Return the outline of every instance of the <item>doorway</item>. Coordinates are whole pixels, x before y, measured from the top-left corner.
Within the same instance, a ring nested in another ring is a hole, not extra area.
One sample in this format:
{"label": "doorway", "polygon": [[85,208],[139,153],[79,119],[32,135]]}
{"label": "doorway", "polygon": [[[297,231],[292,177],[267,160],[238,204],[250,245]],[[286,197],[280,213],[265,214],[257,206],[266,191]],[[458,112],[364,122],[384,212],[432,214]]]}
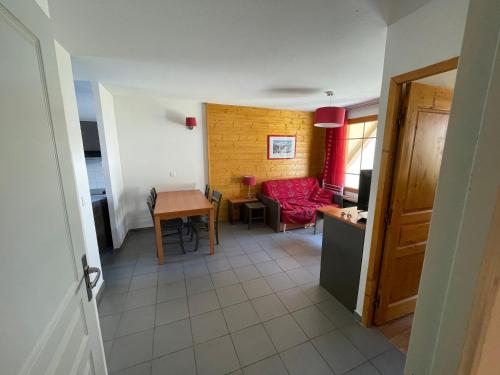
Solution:
{"label": "doorway", "polygon": [[[411,331],[412,315],[416,304],[428,233],[446,133],[454,86],[458,57],[434,65],[398,76],[391,79],[387,114],[374,220],[374,229],[370,251],[369,267],[363,311],[363,323],[369,326],[373,324],[381,326],[381,331],[397,336],[395,344],[403,351],[407,348]],[[402,328],[399,333],[395,327]]]}
{"label": "doorway", "polygon": [[87,81],[75,81],[75,89],[80,123],[80,127],[83,144],[85,163],[87,174],[95,229],[99,253],[101,257],[103,253],[108,252],[113,249],[113,245],[108,204],[108,195],[103,167],[100,142],[100,136],[97,123],[97,119],[95,105],[95,99],[92,90],[91,83]]}

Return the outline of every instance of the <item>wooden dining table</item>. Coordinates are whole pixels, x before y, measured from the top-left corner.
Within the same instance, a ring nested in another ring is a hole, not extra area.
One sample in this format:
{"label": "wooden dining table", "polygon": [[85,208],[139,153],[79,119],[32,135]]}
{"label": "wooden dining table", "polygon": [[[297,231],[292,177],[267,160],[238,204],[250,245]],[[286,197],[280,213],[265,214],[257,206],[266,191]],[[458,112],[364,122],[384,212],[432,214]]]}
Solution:
{"label": "wooden dining table", "polygon": [[154,222],[155,226],[158,261],[160,265],[164,263],[164,256],[163,241],[160,224],[161,220],[201,215],[208,215],[209,231],[210,254],[214,256],[214,247],[215,243],[214,238],[214,207],[200,190],[182,190],[180,191],[158,192],[154,212]]}

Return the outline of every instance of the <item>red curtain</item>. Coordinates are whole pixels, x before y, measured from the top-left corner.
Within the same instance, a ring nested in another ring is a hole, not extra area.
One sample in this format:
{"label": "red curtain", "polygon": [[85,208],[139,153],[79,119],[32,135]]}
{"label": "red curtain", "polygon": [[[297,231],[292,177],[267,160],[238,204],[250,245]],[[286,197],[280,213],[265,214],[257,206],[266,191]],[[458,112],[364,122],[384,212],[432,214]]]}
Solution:
{"label": "red curtain", "polygon": [[348,126],[347,117],[344,121],[344,126],[337,128],[326,129],[325,150],[325,160],[322,174],[324,182],[338,186],[344,186],[345,180],[346,149],[346,142]]}

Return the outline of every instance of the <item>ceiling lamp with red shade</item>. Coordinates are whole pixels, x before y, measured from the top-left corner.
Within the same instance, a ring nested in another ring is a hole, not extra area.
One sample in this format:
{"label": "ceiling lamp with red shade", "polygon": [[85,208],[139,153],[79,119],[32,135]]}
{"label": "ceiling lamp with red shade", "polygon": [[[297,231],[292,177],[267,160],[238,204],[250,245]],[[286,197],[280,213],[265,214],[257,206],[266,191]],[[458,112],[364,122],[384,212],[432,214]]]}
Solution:
{"label": "ceiling lamp with red shade", "polygon": [[330,106],[316,109],[314,117],[314,126],[322,128],[335,128],[342,127],[344,123],[346,109],[342,107],[336,107],[332,106],[333,96],[333,91],[326,91],[327,96],[330,97]]}

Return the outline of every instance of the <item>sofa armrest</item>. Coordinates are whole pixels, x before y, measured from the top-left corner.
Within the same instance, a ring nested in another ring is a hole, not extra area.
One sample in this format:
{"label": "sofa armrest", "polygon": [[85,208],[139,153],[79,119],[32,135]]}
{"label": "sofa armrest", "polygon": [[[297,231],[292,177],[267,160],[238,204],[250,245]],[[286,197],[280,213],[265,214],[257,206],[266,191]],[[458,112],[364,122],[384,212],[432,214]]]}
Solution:
{"label": "sofa armrest", "polygon": [[261,193],[257,193],[257,199],[264,204],[267,208],[266,219],[266,223],[273,229],[278,233],[280,229],[280,221],[281,207],[279,202]]}
{"label": "sofa armrest", "polygon": [[333,200],[331,201],[335,204],[339,205],[340,208],[343,208],[343,198],[342,194],[336,193],[333,196]]}

